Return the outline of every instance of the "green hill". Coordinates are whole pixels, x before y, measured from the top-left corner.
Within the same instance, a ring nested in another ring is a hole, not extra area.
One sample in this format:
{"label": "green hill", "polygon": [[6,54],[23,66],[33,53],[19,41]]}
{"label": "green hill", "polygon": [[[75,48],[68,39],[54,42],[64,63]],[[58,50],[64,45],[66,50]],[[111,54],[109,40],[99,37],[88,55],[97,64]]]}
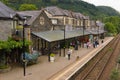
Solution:
{"label": "green hill", "polygon": [[98,18],[101,18],[107,16],[120,16],[120,13],[114,9],[110,7],[104,6],[96,6],[92,4],[82,1],[74,1],[73,3],[65,4],[67,3],[58,4],[58,6],[64,9],[66,9],[79,12],[85,14],[86,15],[88,15],[92,18],[96,18],[94,19]]}
{"label": "green hill", "polygon": [[110,7],[106,6],[97,6],[97,7],[102,13],[114,16],[119,15],[120,13],[118,12],[114,9]]}
{"label": "green hill", "polygon": [[79,12],[85,15],[91,16],[90,17],[95,19],[98,18],[102,18],[106,16],[120,16],[120,15],[117,11],[112,8],[104,6],[96,6],[92,4],[90,4],[86,2],[79,0],[0,0],[2,1],[6,4],[14,9],[18,10],[21,4],[27,3],[28,4],[32,4],[36,5],[38,9],[41,9],[41,7],[52,6],[57,6],[61,8],[73,11]]}

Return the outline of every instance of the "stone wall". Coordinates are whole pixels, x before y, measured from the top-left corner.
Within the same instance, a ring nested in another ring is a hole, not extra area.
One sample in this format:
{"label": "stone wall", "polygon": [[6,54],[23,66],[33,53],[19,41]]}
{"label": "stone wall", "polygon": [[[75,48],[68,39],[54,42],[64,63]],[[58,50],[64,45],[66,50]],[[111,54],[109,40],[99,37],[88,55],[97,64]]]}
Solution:
{"label": "stone wall", "polygon": [[[31,26],[31,31],[36,32],[47,31],[51,30],[52,26],[52,25],[49,19],[45,13],[43,12],[42,12],[33,23]],[[43,17],[44,19],[44,24],[42,26],[40,23],[40,17]]]}
{"label": "stone wall", "polygon": [[[50,20],[44,12],[41,12],[41,13],[34,21],[31,25],[30,28],[31,28],[31,32],[36,32],[49,31],[53,29],[53,27]],[[31,35],[32,47],[37,50],[41,50],[42,45],[41,41],[42,39],[37,37],[33,35]],[[40,17],[43,17],[44,19],[44,23],[42,26],[40,23]],[[43,41],[43,48],[45,45],[45,41]]]}
{"label": "stone wall", "polygon": [[0,40],[7,40],[10,35],[11,37],[12,31],[12,25],[13,25],[12,21],[6,20],[0,20]]}

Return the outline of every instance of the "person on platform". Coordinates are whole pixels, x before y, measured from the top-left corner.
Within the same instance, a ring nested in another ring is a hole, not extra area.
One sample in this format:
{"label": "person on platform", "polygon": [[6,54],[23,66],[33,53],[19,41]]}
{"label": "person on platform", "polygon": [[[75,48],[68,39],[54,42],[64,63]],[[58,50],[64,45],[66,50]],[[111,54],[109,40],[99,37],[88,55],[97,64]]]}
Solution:
{"label": "person on platform", "polygon": [[104,42],[102,38],[101,44],[102,43]]}
{"label": "person on platform", "polygon": [[69,61],[72,53],[72,49],[69,49],[67,55],[68,55],[68,59]]}

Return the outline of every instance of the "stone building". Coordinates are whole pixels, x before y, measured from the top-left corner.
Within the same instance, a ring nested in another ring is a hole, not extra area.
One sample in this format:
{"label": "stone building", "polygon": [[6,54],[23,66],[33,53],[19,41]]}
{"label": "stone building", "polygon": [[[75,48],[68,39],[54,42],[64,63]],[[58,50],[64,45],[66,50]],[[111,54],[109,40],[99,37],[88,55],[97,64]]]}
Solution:
{"label": "stone building", "polygon": [[13,20],[12,19],[15,14],[15,11],[14,11],[2,3],[0,1],[0,40],[5,40],[9,39],[7,38],[13,34],[11,33],[13,28]]}
{"label": "stone building", "polygon": [[5,5],[1,2],[0,3],[0,40],[7,40],[9,36],[10,38],[15,31],[14,30],[16,26],[16,23],[18,19],[22,19],[23,18],[18,15],[18,13],[17,15],[15,11]]}
{"label": "stone building", "polygon": [[[32,45],[31,46],[35,49],[39,51],[43,54],[48,54],[48,59],[50,59],[50,53],[59,45],[60,45],[59,49],[61,50],[61,44],[62,46],[63,44],[62,48],[64,48],[64,52],[66,47],[68,48],[70,43],[71,42],[75,44],[75,46],[77,45],[77,41],[79,41],[83,43],[88,42],[89,38],[90,39],[89,35],[94,35],[100,37],[100,35],[104,33],[104,26],[101,22],[97,21],[91,21],[89,18],[89,16],[84,16],[84,15],[80,13],[62,9],[55,6],[45,7],[47,8],[42,8],[41,10],[31,11],[24,11],[16,12],[0,2],[0,40],[7,40],[9,36],[10,37],[13,36],[13,35],[21,38],[22,40],[23,36],[23,27],[24,27],[25,31],[25,38],[28,40],[32,41]],[[61,53],[61,51],[60,50],[60,55]],[[27,25],[27,26],[23,26],[25,25]],[[47,53],[46,51],[47,49]]]}
{"label": "stone building", "polygon": [[43,9],[49,18],[51,19],[52,23],[52,25],[53,23],[55,28],[53,29],[57,29],[58,27],[58,29],[63,27],[67,25],[72,26],[73,29],[78,28],[84,27],[83,26],[83,22],[85,22],[85,26],[84,24],[85,27],[90,26],[89,17],[88,16],[84,16],[83,14],[76,12],[74,12],[67,10],[62,9],[55,6],[49,6],[51,7],[47,7]]}
{"label": "stone building", "polygon": [[49,6],[51,7],[42,8],[41,10],[31,11],[21,11],[16,13],[20,15],[21,16],[26,17],[27,20],[26,23],[27,24],[30,26],[25,29],[26,30],[25,32],[27,39],[31,40],[33,44],[32,45],[33,48],[37,50],[42,52],[42,54],[46,54],[45,49],[46,49],[50,52],[48,54],[50,54],[54,48],[55,47],[59,44],[65,45],[65,41],[68,45],[70,41],[71,42],[74,42],[76,45],[76,43],[78,40],[83,43],[88,42],[90,37],[89,36],[94,34],[98,34],[98,29],[96,23],[92,22],[89,18],[89,16],[84,16],[83,14],[76,12],[74,12],[67,10],[62,9],[55,6]]}
{"label": "stone building", "polygon": [[31,40],[33,44],[32,45],[33,48],[39,50],[40,50],[42,42],[42,39],[37,36],[32,34],[32,33],[37,32],[51,31],[52,29],[52,24],[50,20],[47,16],[43,10],[40,10],[36,11],[23,11],[17,12],[18,14],[27,18],[27,20],[26,24],[30,26],[29,27],[24,29],[27,30],[25,32],[26,36],[25,34],[26,39]]}

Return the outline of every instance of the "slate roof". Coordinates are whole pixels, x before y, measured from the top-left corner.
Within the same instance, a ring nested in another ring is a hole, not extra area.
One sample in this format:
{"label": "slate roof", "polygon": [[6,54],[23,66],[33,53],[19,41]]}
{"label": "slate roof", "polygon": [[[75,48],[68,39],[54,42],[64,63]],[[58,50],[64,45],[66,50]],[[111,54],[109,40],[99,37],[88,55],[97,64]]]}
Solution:
{"label": "slate roof", "polygon": [[16,12],[20,15],[26,17],[28,17],[27,20],[28,18],[27,23],[29,25],[31,25],[40,14],[42,11],[43,10],[38,10],[34,11],[24,11]]}
{"label": "slate roof", "polygon": [[96,21],[96,25],[100,27],[104,27],[104,23],[103,23],[100,21]]}
{"label": "slate roof", "polygon": [[3,18],[11,18],[17,13],[15,11],[8,7],[4,4],[1,2],[0,3],[0,17]]}
{"label": "slate roof", "polygon": [[42,10],[30,11],[23,11],[17,12],[20,16],[24,17],[28,17],[27,24],[30,25],[34,22],[35,19],[39,16],[42,11],[43,10],[45,10],[54,16],[68,16],[69,17],[79,19],[77,18],[82,19],[84,18],[87,19],[86,16],[85,16],[80,13],[74,12],[67,10],[62,9],[55,6],[49,6],[51,7],[47,7],[43,9]]}
{"label": "slate roof", "polygon": [[[41,38],[49,42],[57,41],[62,40],[64,39],[64,31],[60,30],[53,30],[55,31],[51,31],[37,32],[32,32],[33,35],[37,35],[36,36]],[[83,35],[83,30],[81,29],[77,29],[79,30],[65,31],[65,39],[74,38],[74,37],[78,37]],[[89,32],[85,30],[84,32],[84,36],[85,35],[91,34]]]}
{"label": "slate roof", "polygon": [[89,16],[83,16],[83,19],[89,19]]}
{"label": "slate roof", "polygon": [[73,15],[72,11],[67,10],[63,10],[64,14],[69,17],[73,17]]}
{"label": "slate roof", "polygon": [[83,19],[85,16],[82,14],[77,12],[73,12],[73,14],[74,18],[79,19]]}
{"label": "slate roof", "polygon": [[83,14],[77,12],[73,12],[68,10],[66,10],[59,8],[56,6],[52,6],[44,8],[45,10],[54,16],[66,16],[78,19],[89,19],[89,17],[88,16],[84,16]]}
{"label": "slate roof", "polygon": [[63,11],[64,10],[55,6],[51,6],[49,7],[44,8],[45,10],[54,16],[66,16],[66,13]]}

